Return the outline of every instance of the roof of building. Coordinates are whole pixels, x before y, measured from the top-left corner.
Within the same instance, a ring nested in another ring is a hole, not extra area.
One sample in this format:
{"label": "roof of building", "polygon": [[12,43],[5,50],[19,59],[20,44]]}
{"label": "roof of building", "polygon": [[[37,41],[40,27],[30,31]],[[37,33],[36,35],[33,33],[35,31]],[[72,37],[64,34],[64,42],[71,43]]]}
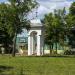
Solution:
{"label": "roof of building", "polygon": [[39,27],[43,26],[40,19],[32,19],[31,21],[30,19],[31,27]]}

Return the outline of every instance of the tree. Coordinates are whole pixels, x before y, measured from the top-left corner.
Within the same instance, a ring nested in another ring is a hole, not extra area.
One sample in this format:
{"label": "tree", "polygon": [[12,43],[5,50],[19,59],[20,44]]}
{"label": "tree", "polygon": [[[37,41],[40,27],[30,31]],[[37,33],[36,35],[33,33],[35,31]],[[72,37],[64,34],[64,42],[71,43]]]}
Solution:
{"label": "tree", "polygon": [[65,38],[64,33],[64,25],[65,27],[64,20],[64,14],[65,16],[64,11],[65,9],[61,10],[57,10],[59,11],[55,10],[53,15],[52,13],[45,15],[44,21],[42,22],[44,22],[45,30],[45,40],[46,44],[49,44],[50,46],[50,52],[51,50],[50,54],[52,52],[52,48],[54,43],[56,44],[56,54],[57,52],[57,43],[58,43],[62,42],[59,40],[64,40],[64,36]]}
{"label": "tree", "polygon": [[45,31],[44,35],[45,39],[45,43],[49,45],[50,47],[50,53],[52,53],[53,40],[53,31],[52,26],[53,14],[51,13],[46,15],[45,16],[45,17],[43,21],[45,27]]}
{"label": "tree", "polygon": [[16,0],[9,0],[10,4],[0,4],[1,8],[0,6],[0,12],[2,16],[1,15],[2,20],[1,18],[2,22],[2,24],[0,24],[1,30],[2,28],[2,26],[5,31],[5,33],[6,31],[11,38],[12,38],[13,42],[13,53],[12,53],[14,57],[15,55],[15,53],[16,49],[15,51],[16,47],[15,49],[16,43],[16,38],[18,33],[22,33],[21,32],[24,27],[28,29],[29,29],[30,25],[29,27],[30,23],[27,19],[27,15],[29,11],[32,11],[30,10],[36,6],[36,2],[33,0],[22,0],[24,1]]}
{"label": "tree", "polygon": [[73,2],[69,9],[69,14],[74,15],[75,15],[75,2]]}
{"label": "tree", "polygon": [[74,39],[75,33],[74,35],[75,31],[75,2],[73,2],[69,9],[69,14],[67,14],[66,19],[66,21],[68,33],[69,44],[72,45],[73,45],[74,41]]}
{"label": "tree", "polygon": [[75,2],[73,2],[69,9],[69,14],[67,14],[66,19],[67,27],[70,28],[75,26]]}
{"label": "tree", "polygon": [[[7,22],[8,24],[7,19],[8,21],[7,16],[8,18],[7,13],[8,13],[7,6],[3,3],[1,4],[0,5],[0,44],[4,44],[3,45],[6,49],[5,53],[6,52],[7,52],[8,45],[11,44],[12,44],[12,36],[11,38],[7,31],[7,24]],[[9,31],[10,29],[11,28],[8,29]],[[11,32],[12,31],[10,31],[10,32]],[[9,41],[9,39],[10,39],[10,40]]]}

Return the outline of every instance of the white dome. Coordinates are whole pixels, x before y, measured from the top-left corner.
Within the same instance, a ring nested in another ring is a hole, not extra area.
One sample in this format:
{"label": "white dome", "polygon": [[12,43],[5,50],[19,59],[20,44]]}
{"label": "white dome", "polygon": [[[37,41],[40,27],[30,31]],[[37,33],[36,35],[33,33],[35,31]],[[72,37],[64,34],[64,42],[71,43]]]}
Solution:
{"label": "white dome", "polygon": [[40,23],[41,25],[41,23],[40,19],[34,19],[29,22],[34,23]]}
{"label": "white dome", "polygon": [[42,26],[41,20],[39,19],[32,19],[34,20],[30,20],[31,26],[32,27]]}

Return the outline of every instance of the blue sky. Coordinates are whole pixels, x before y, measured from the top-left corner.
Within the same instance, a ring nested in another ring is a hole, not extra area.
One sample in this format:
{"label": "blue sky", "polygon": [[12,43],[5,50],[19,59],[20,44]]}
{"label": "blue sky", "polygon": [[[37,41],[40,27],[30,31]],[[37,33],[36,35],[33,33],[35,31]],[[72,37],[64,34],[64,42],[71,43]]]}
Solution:
{"label": "blue sky", "polygon": [[8,0],[0,0],[0,2],[4,2]]}

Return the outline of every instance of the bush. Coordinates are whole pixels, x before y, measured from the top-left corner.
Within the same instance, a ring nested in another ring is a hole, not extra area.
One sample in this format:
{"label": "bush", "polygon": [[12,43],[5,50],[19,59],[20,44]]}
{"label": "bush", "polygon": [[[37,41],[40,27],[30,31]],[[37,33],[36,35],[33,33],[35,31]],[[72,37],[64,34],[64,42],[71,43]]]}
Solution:
{"label": "bush", "polygon": [[75,51],[67,50],[63,53],[66,55],[75,55]]}

